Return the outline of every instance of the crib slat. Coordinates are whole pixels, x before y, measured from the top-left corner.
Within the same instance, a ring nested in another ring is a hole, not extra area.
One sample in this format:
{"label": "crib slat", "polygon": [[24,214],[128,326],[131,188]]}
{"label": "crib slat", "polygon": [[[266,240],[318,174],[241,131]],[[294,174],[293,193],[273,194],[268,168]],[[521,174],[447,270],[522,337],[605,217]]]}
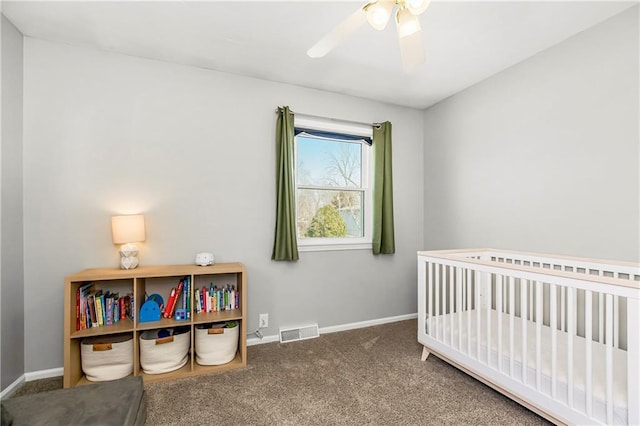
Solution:
{"label": "crib slat", "polygon": [[613,346],[612,336],[613,332],[613,301],[612,295],[608,294],[606,296],[606,327],[605,342],[606,346],[605,350],[606,374],[606,414],[607,424],[613,424]]}
{"label": "crib slat", "polygon": [[497,327],[498,353],[498,360],[497,364],[499,372],[502,372],[502,335],[503,295],[502,287],[503,279],[503,275],[496,275],[496,305]]}
{"label": "crib slat", "polygon": [[476,359],[480,362],[480,351],[481,329],[481,314],[480,289],[481,285],[480,278],[480,271],[475,271],[475,296],[476,318]]}
{"label": "crib slat", "polygon": [[472,272],[469,268],[466,271],[466,285],[467,289],[466,293],[467,299],[467,324],[466,328],[467,334],[467,353],[470,357],[471,353],[471,305],[470,300],[472,293],[471,288],[472,290],[472,285],[471,280]]}
{"label": "crib slat", "polygon": [[564,331],[566,331],[566,318],[565,314],[566,308],[566,303],[565,299],[567,287],[561,286],[560,289],[560,329]]}
{"label": "crib slat", "polygon": [[428,334],[432,336],[434,335],[433,330],[434,309],[433,308],[434,303],[433,296],[433,284],[434,286],[433,273],[434,265],[432,261],[427,264],[427,270],[428,282],[427,286],[428,296],[427,310],[428,320]]}
{"label": "crib slat", "polygon": [[448,283],[449,307],[449,344],[452,348],[454,345],[453,341],[454,337],[454,326],[455,328],[454,319],[454,284],[455,277],[453,267],[451,269],[447,274],[448,278]]}
{"label": "crib slat", "polygon": [[551,395],[555,400],[557,393],[557,288],[554,284],[549,284],[550,296],[550,318],[551,340]]}
{"label": "crib slat", "polygon": [[527,332],[528,315],[527,310],[527,301],[529,282],[530,281],[522,279],[521,282],[520,303],[521,309],[521,328],[522,350],[521,354],[522,368],[522,381],[525,385],[527,383],[528,361],[528,350],[527,343],[528,339]]}
{"label": "crib slat", "polygon": [[619,296],[615,295],[613,301],[614,305],[613,310],[613,341],[614,347],[619,348]]}
{"label": "crib slat", "polygon": [[528,311],[529,315],[529,319],[530,321],[534,321],[534,316],[533,318],[534,312],[534,305],[533,307],[534,299],[534,282],[532,281],[530,286],[529,287],[529,309]]}
{"label": "crib slat", "polygon": [[492,274],[487,272],[487,280],[486,284],[487,288],[487,298],[486,300],[488,304],[486,312],[487,326],[486,348],[487,356],[487,365],[491,367],[491,363],[492,329],[491,313],[492,309]]}
{"label": "crib slat", "polygon": [[541,389],[541,347],[542,315],[543,283],[537,281],[535,282],[536,292],[536,303],[535,301],[536,313],[535,315],[536,323],[536,388],[539,392]]}
{"label": "crib slat", "polygon": [[514,349],[514,326],[515,304],[515,279],[511,276],[509,278],[509,341],[509,376],[513,378],[514,370],[514,360],[515,356]]}
{"label": "crib slat", "polygon": [[440,341],[440,307],[441,301],[440,297],[439,292],[441,286],[440,275],[440,265],[436,264],[435,267],[435,284],[436,282],[435,291],[435,338]]}
{"label": "crib slat", "polygon": [[592,323],[592,308],[593,310],[592,294],[592,290],[585,290],[585,340],[586,362],[586,392],[585,396],[586,400],[586,413],[590,418],[592,415],[592,342],[593,338]]}
{"label": "crib slat", "polygon": [[[627,376],[636,380],[628,380],[627,385],[628,424],[640,424],[640,406],[637,402],[640,397],[640,380],[636,379],[640,376],[640,363],[637,362],[640,356],[640,337],[637,332],[631,332],[627,331]],[[640,299],[630,297],[626,299],[627,303],[627,307],[626,320],[627,324],[640,324]]]}
{"label": "crib slat", "polygon": [[462,270],[459,266],[456,269],[456,311],[458,322],[458,350],[462,352]]}
{"label": "crib slat", "polygon": [[598,324],[599,336],[599,340],[597,340],[601,343],[604,343],[604,333],[605,329],[604,322],[604,293],[600,292],[599,291],[598,306],[598,311],[599,317]]}
{"label": "crib slat", "polygon": [[577,303],[575,289],[568,287],[567,290],[567,363],[567,400],[569,408],[573,408],[574,403],[573,392],[573,346],[574,336],[576,332],[576,318],[574,310]]}

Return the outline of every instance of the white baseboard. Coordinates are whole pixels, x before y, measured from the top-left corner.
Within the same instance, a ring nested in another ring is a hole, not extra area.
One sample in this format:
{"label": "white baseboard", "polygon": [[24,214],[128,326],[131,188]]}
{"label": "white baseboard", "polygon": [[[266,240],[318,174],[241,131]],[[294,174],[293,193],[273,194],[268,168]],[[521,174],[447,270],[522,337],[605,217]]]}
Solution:
{"label": "white baseboard", "polygon": [[[401,321],[413,319],[417,318],[417,313],[409,314],[351,323],[339,325],[320,328],[320,334],[324,334],[361,328]],[[64,372],[63,367],[31,372],[26,373],[9,386],[0,394],[0,398],[4,398],[10,396],[22,383],[34,380],[63,376]],[[279,342],[279,334],[274,335],[265,336],[261,339],[256,337],[247,339],[247,346],[249,346],[274,342]]]}
{"label": "white baseboard", "polygon": [[11,397],[16,390],[25,382],[25,375],[22,375],[12,383],[0,393],[0,399],[5,399]]}
{"label": "white baseboard", "polygon": [[[408,314],[364,321],[345,324],[319,328],[320,334],[330,333],[350,330],[368,327],[406,320],[417,319],[417,313]],[[279,335],[273,335],[265,336],[261,339],[256,337],[247,339],[247,346],[249,346],[274,342],[279,342]]]}
{"label": "white baseboard", "polygon": [[279,336],[277,335],[268,335],[270,336],[265,336],[261,339],[256,337],[247,339],[247,346],[251,346],[260,344],[264,344],[274,342],[279,342]]}
{"label": "white baseboard", "polygon": [[35,380],[63,376],[65,370],[61,367],[59,368],[55,368],[51,369],[25,373],[25,378],[27,382]]}
{"label": "white baseboard", "polygon": [[63,376],[65,370],[61,367],[45,370],[41,370],[33,372],[29,372],[24,374],[17,379],[10,385],[0,393],[0,399],[9,398],[23,383],[35,380]]}
{"label": "white baseboard", "polygon": [[330,333],[355,329],[368,327],[406,320],[417,319],[417,313],[411,313],[413,314],[408,314],[371,320],[363,321],[359,322],[340,325],[325,327],[320,328],[320,334]]}

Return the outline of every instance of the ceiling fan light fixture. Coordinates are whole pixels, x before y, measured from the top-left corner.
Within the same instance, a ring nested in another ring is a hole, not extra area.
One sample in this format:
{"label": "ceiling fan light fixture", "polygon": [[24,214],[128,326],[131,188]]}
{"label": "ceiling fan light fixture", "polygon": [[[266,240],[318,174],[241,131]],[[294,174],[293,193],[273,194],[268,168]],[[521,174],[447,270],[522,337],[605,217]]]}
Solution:
{"label": "ceiling fan light fixture", "polygon": [[418,18],[414,15],[406,8],[399,8],[396,14],[396,20],[398,36],[401,39],[413,35],[421,30],[420,24]]}
{"label": "ceiling fan light fixture", "polygon": [[391,16],[395,1],[391,0],[378,0],[364,6],[368,23],[376,30],[384,30]]}
{"label": "ceiling fan light fixture", "polygon": [[410,13],[416,16],[421,14],[425,12],[429,6],[432,0],[405,0],[405,4]]}

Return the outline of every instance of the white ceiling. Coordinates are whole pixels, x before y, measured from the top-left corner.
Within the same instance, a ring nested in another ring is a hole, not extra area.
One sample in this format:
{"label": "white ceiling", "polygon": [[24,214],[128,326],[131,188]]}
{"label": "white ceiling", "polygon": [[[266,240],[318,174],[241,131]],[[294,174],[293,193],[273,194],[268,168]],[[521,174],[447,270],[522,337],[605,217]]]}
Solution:
{"label": "white ceiling", "polygon": [[310,59],[305,53],[314,43],[366,1],[181,1],[69,1],[2,1],[2,12],[27,36],[195,66],[362,97],[418,108],[425,108],[582,31],[638,3],[634,1],[460,1],[434,0],[421,19],[427,62],[411,74],[403,73],[393,21],[381,33],[365,25],[323,59]]}

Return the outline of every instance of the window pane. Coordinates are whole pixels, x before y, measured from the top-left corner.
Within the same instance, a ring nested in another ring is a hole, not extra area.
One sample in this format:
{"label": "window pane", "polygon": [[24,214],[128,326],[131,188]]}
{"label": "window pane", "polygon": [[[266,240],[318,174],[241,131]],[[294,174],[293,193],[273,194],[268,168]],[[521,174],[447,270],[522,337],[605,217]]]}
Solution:
{"label": "window pane", "polygon": [[297,136],[297,179],[299,185],[306,185],[360,188],[361,184],[362,145],[359,143],[329,140],[310,137]]}
{"label": "window pane", "polygon": [[326,238],[363,237],[363,192],[346,190],[341,191],[330,190],[297,189],[297,226],[298,238]]}

